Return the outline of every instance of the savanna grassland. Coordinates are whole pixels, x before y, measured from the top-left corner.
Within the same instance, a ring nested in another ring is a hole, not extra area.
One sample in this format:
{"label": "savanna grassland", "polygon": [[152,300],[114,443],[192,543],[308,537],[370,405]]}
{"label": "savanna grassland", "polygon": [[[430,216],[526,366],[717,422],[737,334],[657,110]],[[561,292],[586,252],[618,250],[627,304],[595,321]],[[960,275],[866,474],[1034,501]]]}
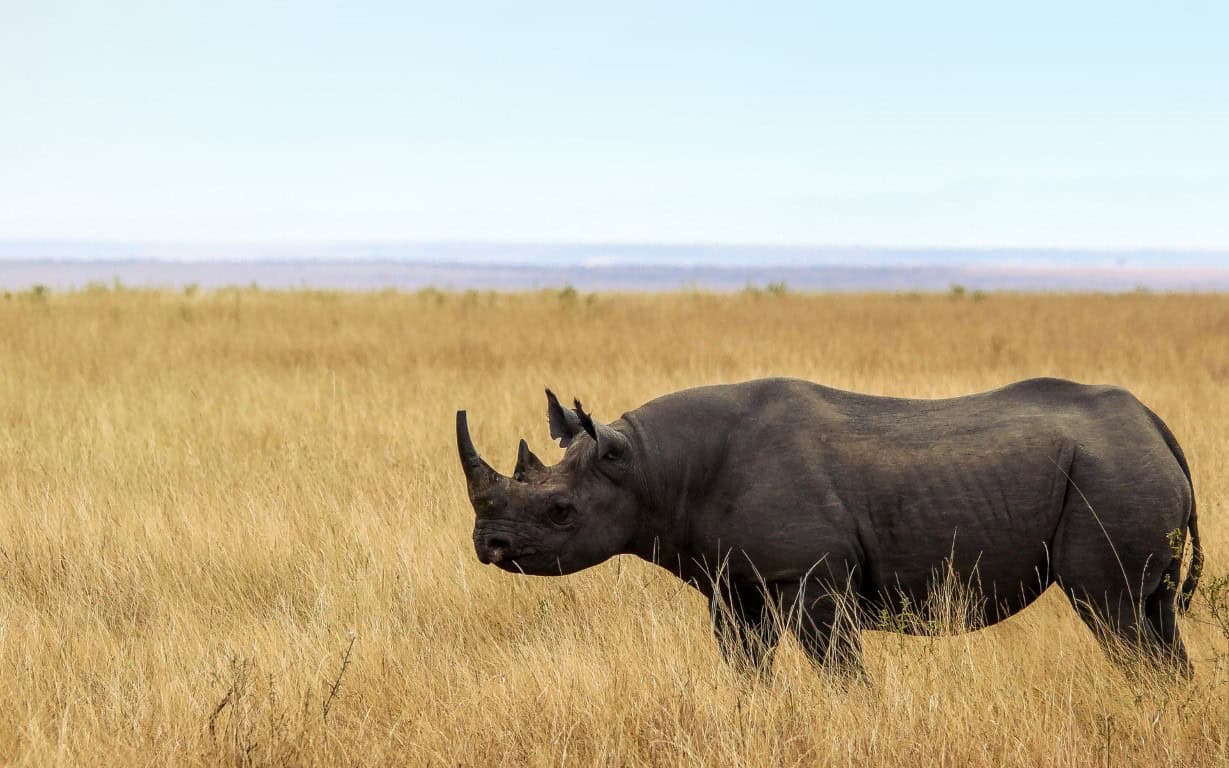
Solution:
{"label": "savanna grassland", "polygon": [[520,436],[549,461],[561,454],[548,437],[542,387],[579,398],[604,421],[678,387],[788,374],[865,392],[922,397],[967,394],[1038,374],[1125,385],[1169,422],[1191,460],[1207,557],[1205,586],[1229,571],[1229,296],[733,295],[588,296],[570,291],[523,294],[92,291],[69,294],[26,293],[0,296],[0,760],[26,765],[807,765],[891,766],[1212,765],[1229,763],[1229,625],[1224,598],[1205,588],[1181,625],[1197,671],[1192,684],[1124,676],[1110,666],[1062,596],[1052,592],[1008,623],[946,639],[868,632],[865,659],[875,685],[844,689],[817,676],[790,640],[767,680],[744,679],[721,664],[703,598],[661,570],[628,557],[564,579],[515,577],[477,563],[470,540],[472,519],[454,446],[453,413],[466,407],[479,450],[509,472]]}

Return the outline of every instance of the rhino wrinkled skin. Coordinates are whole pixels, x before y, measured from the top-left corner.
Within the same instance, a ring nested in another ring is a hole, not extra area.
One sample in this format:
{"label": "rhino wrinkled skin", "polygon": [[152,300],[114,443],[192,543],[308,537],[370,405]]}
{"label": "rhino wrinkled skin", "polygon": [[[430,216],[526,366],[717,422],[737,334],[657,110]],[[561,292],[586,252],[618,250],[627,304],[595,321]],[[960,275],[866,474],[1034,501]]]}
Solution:
{"label": "rhino wrinkled skin", "polygon": [[[457,442],[476,519],[473,539],[478,558],[515,574],[564,575],[631,553],[667,569],[708,596],[716,635],[727,660],[764,670],[782,630],[793,632],[812,659],[825,670],[861,676],[859,630],[942,631],[927,614],[941,579],[967,593],[960,612],[970,628],[992,624],[1024,608],[1052,584],[1061,588],[1116,662],[1142,658],[1176,674],[1191,674],[1174,614],[1189,604],[1202,562],[1189,469],[1180,447],[1164,422],[1124,389],[1039,378],[968,396],[933,401],[859,395],[800,380],[768,379],[684,390],[654,400],[605,425],[581,408],[565,409],[547,389],[550,432],[566,450],[561,462],[548,468],[521,442],[512,477],[494,471],[474,450],[464,410],[457,413]],[[1186,584],[1177,589],[1187,531],[1194,551]]]}

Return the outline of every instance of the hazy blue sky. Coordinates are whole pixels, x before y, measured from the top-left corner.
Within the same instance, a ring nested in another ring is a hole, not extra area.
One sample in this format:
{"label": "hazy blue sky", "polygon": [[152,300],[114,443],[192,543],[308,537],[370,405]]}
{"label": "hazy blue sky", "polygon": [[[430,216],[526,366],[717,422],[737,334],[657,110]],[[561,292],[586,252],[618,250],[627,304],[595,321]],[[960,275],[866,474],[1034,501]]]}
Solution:
{"label": "hazy blue sky", "polygon": [[1229,3],[1146,2],[909,3],[578,3],[232,2],[0,0],[0,237],[165,240],[612,240],[897,245],[1229,248]]}

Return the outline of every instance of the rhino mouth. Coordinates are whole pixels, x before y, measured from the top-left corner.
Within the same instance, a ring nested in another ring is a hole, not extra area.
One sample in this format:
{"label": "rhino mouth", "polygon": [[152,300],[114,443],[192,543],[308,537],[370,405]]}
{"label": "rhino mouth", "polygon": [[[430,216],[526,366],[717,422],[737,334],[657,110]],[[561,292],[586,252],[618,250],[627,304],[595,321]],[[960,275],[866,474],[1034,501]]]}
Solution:
{"label": "rhino mouth", "polygon": [[557,558],[543,555],[536,550],[520,550],[515,553],[505,552],[499,553],[498,559],[493,551],[484,564],[493,565],[500,569],[513,574],[534,575],[555,575],[560,571]]}
{"label": "rhino mouth", "polygon": [[536,549],[529,549],[514,550],[508,545],[503,543],[479,548],[477,553],[479,561],[484,565],[494,565],[510,572],[518,572],[525,570],[524,565],[533,561],[538,553]]}
{"label": "rhino mouth", "polygon": [[526,550],[515,553],[499,553],[499,557],[491,557],[491,563],[504,570],[515,573],[533,570],[533,565],[537,559],[535,551]]}

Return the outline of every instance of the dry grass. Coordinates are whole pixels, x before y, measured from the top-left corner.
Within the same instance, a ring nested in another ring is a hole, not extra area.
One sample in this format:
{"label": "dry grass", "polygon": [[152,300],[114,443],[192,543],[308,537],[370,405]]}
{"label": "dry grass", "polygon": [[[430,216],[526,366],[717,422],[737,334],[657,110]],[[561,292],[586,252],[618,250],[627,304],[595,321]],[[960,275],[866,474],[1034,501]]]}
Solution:
{"label": "dry grass", "polygon": [[548,384],[608,419],[658,394],[692,385],[784,373],[860,391],[916,396],[958,395],[1041,374],[1126,385],[1167,419],[1191,456],[1208,556],[1205,581],[1229,569],[1229,296],[751,296],[418,295],[226,292],[195,294],[95,290],[71,295],[0,297],[0,755],[15,764],[367,764],[856,765],[1210,765],[1229,762],[1229,646],[1204,601],[1181,623],[1197,666],[1191,686],[1127,680],[1109,667],[1064,600],[1052,593],[1015,619],[980,632],[940,639],[869,633],[866,656],[875,687],[842,691],[818,678],[788,641],[769,681],[748,683],[720,664],[702,599],[663,572],[627,557],[566,579],[517,578],[477,564],[452,431],[454,410],[468,408],[478,447],[507,471],[521,435],[545,458],[560,453],[547,438],[542,387]]}

